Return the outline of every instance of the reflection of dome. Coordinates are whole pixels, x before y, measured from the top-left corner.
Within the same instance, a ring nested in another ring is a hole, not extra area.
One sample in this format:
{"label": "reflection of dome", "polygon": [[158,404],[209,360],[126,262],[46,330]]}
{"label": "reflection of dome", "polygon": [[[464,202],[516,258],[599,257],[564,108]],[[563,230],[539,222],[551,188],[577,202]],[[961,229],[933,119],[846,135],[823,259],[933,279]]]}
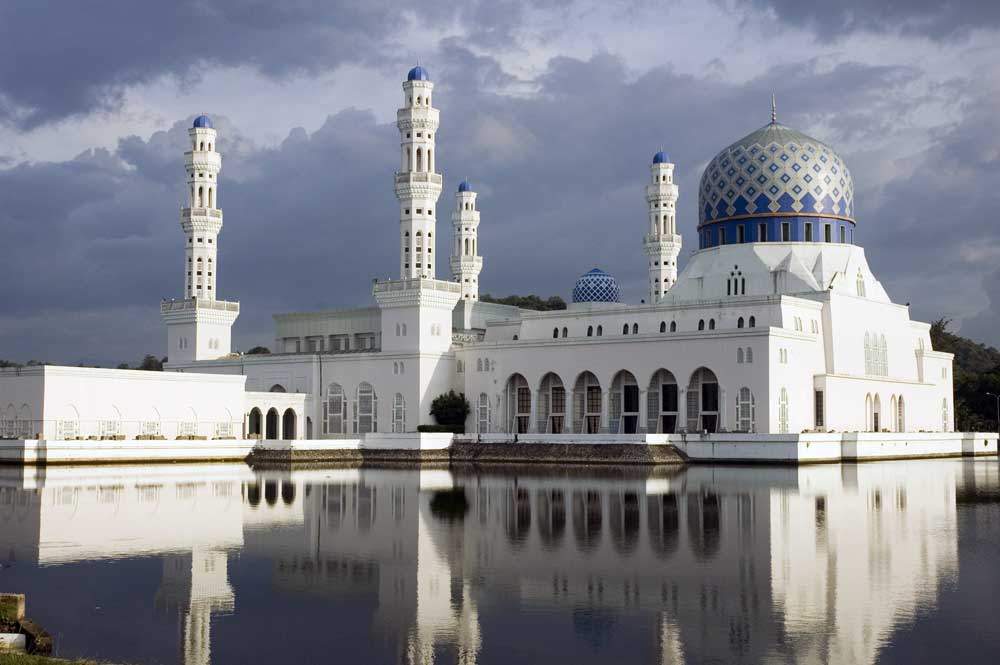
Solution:
{"label": "reflection of dome", "polygon": [[833,149],[819,141],[774,121],[722,150],[705,168],[699,188],[699,226],[701,247],[740,242],[775,241],[805,241],[850,242],[853,238],[854,219],[853,182],[846,163]]}
{"label": "reflection of dome", "polygon": [[594,268],[580,277],[576,282],[573,291],[572,298],[574,303],[599,302],[620,302],[620,288],[614,277],[598,268]]}
{"label": "reflection of dome", "polygon": [[658,151],[654,156],[653,160],[653,164],[670,163],[670,159],[668,154],[663,151]]}
{"label": "reflection of dome", "polygon": [[408,72],[407,79],[408,81],[421,80],[429,80],[429,75],[427,71],[422,67],[418,65],[414,67]]}
{"label": "reflection of dome", "polygon": [[193,124],[193,128],[214,128],[211,119],[206,115],[199,115],[194,119]]}
{"label": "reflection of dome", "polygon": [[467,180],[463,180],[458,187],[458,192],[465,192],[472,191],[471,183]]}

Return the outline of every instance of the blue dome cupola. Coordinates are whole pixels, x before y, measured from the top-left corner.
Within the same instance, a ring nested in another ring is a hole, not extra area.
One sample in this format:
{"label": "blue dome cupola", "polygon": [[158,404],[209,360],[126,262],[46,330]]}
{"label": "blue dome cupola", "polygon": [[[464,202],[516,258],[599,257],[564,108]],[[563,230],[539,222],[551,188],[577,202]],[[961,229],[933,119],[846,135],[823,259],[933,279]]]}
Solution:
{"label": "blue dome cupola", "polygon": [[661,150],[654,155],[652,162],[654,164],[671,163],[669,155],[665,152]]}
{"label": "blue dome cupola", "polygon": [[596,267],[578,278],[573,289],[572,298],[574,303],[608,302],[613,303],[620,302],[620,288],[615,278],[609,274]]}
{"label": "blue dome cupola", "polygon": [[854,242],[854,186],[847,164],[833,149],[818,140],[778,123],[772,105],[772,121],[724,149],[704,169],[699,188],[699,247],[703,249],[719,245],[746,242]]}
{"label": "blue dome cupola", "polygon": [[467,179],[463,179],[460,183],[458,187],[458,192],[468,192],[473,191],[471,183]]}
{"label": "blue dome cupola", "polygon": [[418,65],[409,70],[407,77],[407,81],[422,80],[430,80],[427,70],[422,67]]}
{"label": "blue dome cupola", "polygon": [[193,128],[213,128],[213,124],[209,116],[203,114],[196,117],[193,122]]}

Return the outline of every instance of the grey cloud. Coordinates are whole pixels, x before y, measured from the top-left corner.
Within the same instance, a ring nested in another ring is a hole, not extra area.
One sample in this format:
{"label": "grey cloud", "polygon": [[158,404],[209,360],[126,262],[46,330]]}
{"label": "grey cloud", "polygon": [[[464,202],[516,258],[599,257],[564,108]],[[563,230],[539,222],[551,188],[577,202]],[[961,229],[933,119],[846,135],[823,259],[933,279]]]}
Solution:
{"label": "grey cloud", "polygon": [[1000,25],[1000,4],[992,0],[899,0],[888,2],[865,0],[842,0],[835,2],[804,2],[800,0],[720,0],[719,4],[736,9],[771,10],[780,20],[809,30],[827,39],[858,31],[891,32],[926,36],[938,40],[966,33],[977,28],[994,28]]}
{"label": "grey cloud", "polygon": [[[770,90],[777,90],[785,124],[831,128],[822,138],[836,147],[838,140],[892,142],[893,125],[881,121],[905,111],[904,89],[921,75],[917,70],[846,63],[829,69],[810,62],[777,68],[741,85],[680,74],[662,66],[631,79],[621,59],[605,53],[584,61],[559,56],[535,82],[536,94],[514,97],[497,93],[498,84],[512,81],[496,61],[450,42],[442,50],[435,98],[442,111],[438,162],[445,175],[445,189],[438,206],[438,276],[447,276],[453,194],[459,178],[468,177],[480,193],[480,243],[486,259],[481,288],[494,293],[528,292],[568,295],[576,276],[597,264],[617,275],[632,302],[642,297],[645,278],[641,242],[646,213],[643,192],[651,156],[662,145],[676,161],[681,192],[679,219],[688,249],[695,247],[697,185],[702,166],[723,146],[768,121]],[[114,363],[164,349],[156,302],[181,293],[182,241],[177,214],[184,197],[182,157],[189,118],[147,139],[126,137],[114,151],[94,151],[63,163],[16,166],[0,171],[0,199],[14,203],[0,209],[0,224],[11,229],[19,251],[0,268],[4,284],[29,274],[0,316],[0,346],[7,355],[74,362],[83,359]],[[312,134],[295,127],[276,148],[259,148],[222,117],[217,118],[224,160],[219,199],[227,217],[220,241],[219,293],[243,303],[235,334],[239,348],[271,343],[273,312],[369,304],[371,278],[394,276],[398,246],[398,210],[392,192],[392,173],[398,162],[398,136],[394,125],[378,123],[371,111],[350,109],[332,116]],[[932,265],[936,282],[976,290],[982,277],[958,258],[957,235],[942,234],[939,219],[961,220],[975,239],[984,237],[996,203],[987,175],[991,148],[974,140],[983,131],[999,136],[988,113],[975,113],[970,101],[966,121],[936,136],[932,147],[878,183],[859,182],[862,234],[877,273],[889,283],[896,300],[923,303],[915,314],[930,317],[948,313],[943,287],[927,290],[919,272]],[[856,174],[880,156],[845,154]],[[949,191],[958,191],[969,204],[958,210],[948,204]],[[45,334],[25,334],[21,320],[46,325]],[[815,90],[831,90],[851,104],[833,103]],[[955,174],[934,179],[940,163]],[[859,109],[843,121],[844,105]]]}

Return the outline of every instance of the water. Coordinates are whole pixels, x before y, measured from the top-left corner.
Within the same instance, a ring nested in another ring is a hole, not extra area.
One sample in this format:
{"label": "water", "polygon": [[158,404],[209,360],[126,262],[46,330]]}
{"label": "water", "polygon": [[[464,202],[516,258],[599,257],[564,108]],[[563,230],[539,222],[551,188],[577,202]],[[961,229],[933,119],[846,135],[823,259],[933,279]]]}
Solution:
{"label": "water", "polygon": [[1000,662],[1000,569],[1000,474],[996,458],[780,468],[693,467],[686,469],[339,469],[258,473],[242,465],[104,467],[0,470],[0,590],[27,593],[29,614],[55,635],[59,655],[132,663],[805,663]]}

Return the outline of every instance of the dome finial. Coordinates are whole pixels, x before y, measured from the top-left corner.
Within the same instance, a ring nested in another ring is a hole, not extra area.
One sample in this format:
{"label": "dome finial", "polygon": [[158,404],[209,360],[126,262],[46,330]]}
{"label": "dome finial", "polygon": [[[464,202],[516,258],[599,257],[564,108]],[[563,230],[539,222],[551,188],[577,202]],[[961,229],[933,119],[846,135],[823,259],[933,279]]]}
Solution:
{"label": "dome finial", "polygon": [[777,124],[776,99],[775,95],[772,91],[771,108],[771,124]]}

